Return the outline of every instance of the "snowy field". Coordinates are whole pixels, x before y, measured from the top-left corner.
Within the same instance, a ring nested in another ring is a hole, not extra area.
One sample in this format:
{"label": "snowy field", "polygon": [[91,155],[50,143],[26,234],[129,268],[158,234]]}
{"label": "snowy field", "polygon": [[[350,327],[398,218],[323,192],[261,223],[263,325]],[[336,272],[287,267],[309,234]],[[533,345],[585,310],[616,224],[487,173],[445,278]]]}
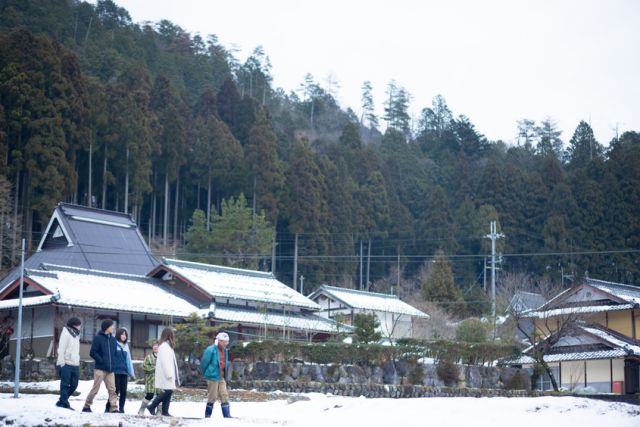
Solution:
{"label": "snowy field", "polygon": [[[125,408],[126,414],[108,414],[100,413],[106,401],[106,392],[103,387],[92,408],[96,413],[79,413],[91,383],[83,380],[79,388],[81,394],[69,400],[75,412],[55,407],[57,396],[49,394],[21,394],[20,399],[14,399],[12,394],[0,394],[0,425],[25,426],[177,426],[224,425],[236,427],[263,425],[279,425],[297,427],[382,426],[423,427],[427,426],[520,427],[536,427],[554,425],[589,427],[640,427],[640,407],[627,404],[614,403],[571,397],[510,398],[431,398],[409,399],[376,399],[354,398],[317,394],[304,395],[305,399],[273,400],[262,402],[232,402],[231,409],[234,419],[223,419],[217,403],[211,420],[198,419],[139,417],[135,415],[139,407],[139,400],[128,400]],[[169,412],[178,417],[202,417],[204,410],[204,402],[172,402]],[[57,382],[31,384],[32,387],[57,389]],[[5,387],[11,383],[1,383]]]}

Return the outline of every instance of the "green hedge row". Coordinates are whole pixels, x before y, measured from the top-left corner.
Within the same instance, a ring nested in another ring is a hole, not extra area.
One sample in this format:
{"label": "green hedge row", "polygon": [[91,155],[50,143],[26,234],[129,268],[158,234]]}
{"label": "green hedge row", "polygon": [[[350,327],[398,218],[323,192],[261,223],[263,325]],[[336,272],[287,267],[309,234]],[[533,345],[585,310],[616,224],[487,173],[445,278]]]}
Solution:
{"label": "green hedge row", "polygon": [[230,356],[232,360],[237,359],[253,362],[289,361],[298,360],[310,363],[331,364],[379,365],[391,360],[415,360],[426,357],[435,359],[436,362],[440,360],[448,360],[470,364],[481,364],[502,358],[514,356],[520,354],[520,349],[514,344],[489,342],[485,343],[466,343],[443,340],[433,341],[401,340],[394,346],[386,346],[375,344],[347,344],[334,342],[318,343],[309,343],[274,341],[238,342],[230,348]]}

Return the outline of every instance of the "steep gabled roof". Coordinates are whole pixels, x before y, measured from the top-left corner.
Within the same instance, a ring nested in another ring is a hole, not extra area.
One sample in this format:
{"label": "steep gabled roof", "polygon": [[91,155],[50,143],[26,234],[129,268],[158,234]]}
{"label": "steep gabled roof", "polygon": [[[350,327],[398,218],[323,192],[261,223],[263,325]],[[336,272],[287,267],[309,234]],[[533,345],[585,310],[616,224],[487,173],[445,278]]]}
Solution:
{"label": "steep gabled roof", "polygon": [[429,318],[429,315],[400,300],[397,296],[379,293],[362,291],[323,285],[308,296],[315,301],[321,295],[325,295],[333,299],[341,302],[345,305],[350,308],[393,313],[425,318]]}
{"label": "steep gabled roof", "polygon": [[205,292],[212,298],[225,298],[239,300],[252,301],[270,304],[291,306],[316,311],[320,309],[317,304],[276,279],[272,273],[234,268],[214,265],[163,258],[163,263],[148,274],[155,277],[163,270],[183,279]]}
{"label": "steep gabled roof", "polygon": [[[39,243],[37,251],[25,260],[25,268],[36,269],[43,263],[106,271],[136,274],[145,274],[159,264],[153,256],[132,218],[126,214],[64,203],[60,203],[54,211],[47,227]],[[15,280],[19,273],[19,268],[14,268],[0,283],[0,290]]]}
{"label": "steep gabled roof", "polygon": [[640,287],[594,279],[586,279],[581,283],[565,290],[537,309],[526,313],[526,317],[546,317],[576,313],[580,314],[631,309],[640,305]]}
{"label": "steep gabled roof", "polygon": [[518,291],[512,298],[508,307],[506,311],[510,312],[514,311],[520,313],[524,311],[538,308],[545,304],[546,300],[541,294],[523,291]]}

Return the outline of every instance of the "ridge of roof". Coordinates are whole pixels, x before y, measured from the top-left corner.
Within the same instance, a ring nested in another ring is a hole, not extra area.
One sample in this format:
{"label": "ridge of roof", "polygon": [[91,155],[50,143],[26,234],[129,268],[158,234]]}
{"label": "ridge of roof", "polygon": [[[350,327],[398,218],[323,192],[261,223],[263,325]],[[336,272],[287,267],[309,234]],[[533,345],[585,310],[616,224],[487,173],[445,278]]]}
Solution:
{"label": "ridge of roof", "polygon": [[112,272],[100,270],[60,265],[45,263],[40,263],[40,269],[28,269],[30,275],[38,275],[48,277],[54,277],[56,271],[104,277],[116,278],[148,282],[155,280],[147,276],[128,273]]}
{"label": "ridge of roof", "polygon": [[135,222],[130,214],[126,213],[86,206],[63,202],[59,202],[56,208],[60,207],[65,216],[69,216],[73,215],[64,211],[64,208],[70,208],[88,212],[91,213],[98,213],[102,215],[115,216],[127,219],[135,224]]}
{"label": "ridge of roof", "polygon": [[359,290],[339,287],[324,284],[316,291],[320,291],[321,289],[325,289],[330,291],[333,290],[340,292],[346,292],[355,294],[362,295],[385,298],[396,299],[401,301],[397,295],[387,294],[375,292]]}
{"label": "ridge of roof", "polygon": [[162,262],[164,265],[169,267],[174,266],[195,269],[204,271],[239,275],[271,279],[276,279],[272,272],[264,272],[253,270],[243,269],[196,262],[167,258],[162,256]]}

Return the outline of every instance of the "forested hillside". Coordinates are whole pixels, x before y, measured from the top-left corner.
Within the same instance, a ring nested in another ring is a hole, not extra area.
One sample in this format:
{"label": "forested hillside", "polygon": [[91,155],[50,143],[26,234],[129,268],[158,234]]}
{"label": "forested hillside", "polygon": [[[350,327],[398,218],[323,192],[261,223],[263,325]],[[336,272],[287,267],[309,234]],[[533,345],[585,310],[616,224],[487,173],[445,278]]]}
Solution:
{"label": "forested hillside", "polygon": [[[367,287],[387,293],[397,280],[399,264],[402,278],[412,278],[442,250],[452,269],[455,285],[463,290],[482,282],[485,257],[490,252],[489,221],[496,220],[504,238],[498,241],[502,271],[527,273],[560,281],[561,272],[635,284],[640,276],[640,133],[628,131],[612,141],[597,141],[588,122],[577,123],[574,135],[561,135],[552,119],[519,121],[518,145],[488,140],[465,115],[450,111],[444,98],[437,96],[415,123],[408,114],[411,94],[393,81],[388,84],[383,117],[376,116],[370,83],[363,81],[361,106],[341,109],[332,93],[309,74],[297,92],[287,93],[273,86],[268,54],[259,48],[242,64],[214,36],[192,35],[170,22],[134,24],[127,12],[110,1],[97,1],[97,5],[71,0],[0,0],[0,213],[1,269],[7,269],[18,262],[20,237],[24,235],[32,252],[57,202],[64,201],[131,213],[157,253],[266,269],[274,268],[280,281],[293,284],[294,248],[298,247],[297,277],[304,275],[305,293],[323,283]],[[241,248],[224,244],[243,238],[249,243]],[[233,221],[224,216],[236,212]]]}

